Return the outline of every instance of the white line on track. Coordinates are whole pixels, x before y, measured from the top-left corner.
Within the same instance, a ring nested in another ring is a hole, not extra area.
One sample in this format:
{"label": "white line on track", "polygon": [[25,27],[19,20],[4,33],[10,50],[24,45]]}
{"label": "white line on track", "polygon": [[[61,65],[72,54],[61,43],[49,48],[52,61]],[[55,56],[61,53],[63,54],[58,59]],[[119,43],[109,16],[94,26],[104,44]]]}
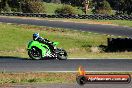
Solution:
{"label": "white line on track", "polygon": [[[122,59],[126,60],[126,58],[72,58],[68,58],[68,60],[74,59],[87,60],[97,60],[98,59],[103,60],[104,59],[104,60],[108,59],[109,60],[113,59],[116,60],[120,59],[124,60]],[[132,59],[132,58],[127,58],[128,59]]]}
{"label": "white line on track", "polygon": [[[61,72],[64,73],[62,72],[67,73],[77,73],[79,71],[36,71],[39,72],[50,72],[61,73]],[[108,72],[112,72],[110,73],[115,72],[119,72],[117,73],[122,72],[120,73],[125,72],[132,72],[132,71],[84,71],[87,72],[103,72],[101,73],[105,72],[103,73]]]}

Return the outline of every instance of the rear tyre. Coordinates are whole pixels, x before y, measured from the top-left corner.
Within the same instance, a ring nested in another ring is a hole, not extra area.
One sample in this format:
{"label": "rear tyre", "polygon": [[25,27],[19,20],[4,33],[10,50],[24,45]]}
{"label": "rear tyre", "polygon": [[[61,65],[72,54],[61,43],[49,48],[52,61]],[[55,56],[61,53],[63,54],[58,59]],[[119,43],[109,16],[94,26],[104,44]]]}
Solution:
{"label": "rear tyre", "polygon": [[28,49],[28,54],[30,58],[34,60],[38,60],[42,59],[42,55],[41,50],[36,47],[32,47],[29,51]]}

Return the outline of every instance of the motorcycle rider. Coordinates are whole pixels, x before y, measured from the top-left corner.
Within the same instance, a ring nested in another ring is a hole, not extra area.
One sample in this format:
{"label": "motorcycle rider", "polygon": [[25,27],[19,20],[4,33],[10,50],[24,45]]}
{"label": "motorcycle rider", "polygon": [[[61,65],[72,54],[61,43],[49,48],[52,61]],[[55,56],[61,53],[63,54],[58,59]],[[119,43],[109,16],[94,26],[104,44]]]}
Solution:
{"label": "motorcycle rider", "polygon": [[39,36],[39,33],[34,33],[33,36],[33,40],[35,41],[39,41],[37,42],[43,43],[49,46],[52,52],[54,52],[54,49],[53,42],[51,42],[47,39],[43,38]]}

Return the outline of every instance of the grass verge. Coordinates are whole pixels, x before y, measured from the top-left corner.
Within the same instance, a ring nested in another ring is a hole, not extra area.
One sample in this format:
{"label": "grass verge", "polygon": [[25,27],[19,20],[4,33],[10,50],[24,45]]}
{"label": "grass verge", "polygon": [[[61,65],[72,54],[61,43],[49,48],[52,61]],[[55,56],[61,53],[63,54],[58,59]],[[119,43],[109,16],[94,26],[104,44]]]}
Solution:
{"label": "grass verge", "polygon": [[24,25],[10,24],[0,23],[0,37],[1,41],[0,50],[0,56],[11,56],[22,57],[27,58],[28,56],[26,50],[27,45],[29,40],[32,40],[32,34],[35,32],[39,32],[41,36],[48,39],[52,41],[56,41],[60,42],[60,45],[57,47],[60,47],[65,48],[69,55],[69,57],[73,57],[75,58],[79,57],[86,58],[106,58],[104,59],[111,58],[131,58],[132,56],[132,52],[120,52],[108,53],[104,52],[102,48],[98,47],[101,45],[107,45],[107,40],[108,36],[89,32],[85,32],[69,30],[57,28],[53,28],[38,26]]}
{"label": "grass verge", "polygon": [[5,74],[1,73],[0,76],[0,84],[4,84],[17,83],[23,83],[21,84],[26,83],[48,83],[46,84],[55,83],[73,83],[75,82],[76,74],[77,73],[3,73]]}
{"label": "grass verge", "polygon": [[[69,84],[76,83],[76,78],[78,74],[79,73],[45,73],[41,72],[37,73],[30,73],[26,72],[28,73],[0,73],[0,85],[11,84],[22,84],[37,83],[41,83],[39,84],[43,83],[47,84],[56,83],[66,83],[64,84],[68,83]],[[87,74],[132,74],[131,72],[122,72],[124,73],[118,72],[111,72],[113,73],[109,72],[105,72],[105,73],[100,72],[94,73],[95,72],[91,72]]]}

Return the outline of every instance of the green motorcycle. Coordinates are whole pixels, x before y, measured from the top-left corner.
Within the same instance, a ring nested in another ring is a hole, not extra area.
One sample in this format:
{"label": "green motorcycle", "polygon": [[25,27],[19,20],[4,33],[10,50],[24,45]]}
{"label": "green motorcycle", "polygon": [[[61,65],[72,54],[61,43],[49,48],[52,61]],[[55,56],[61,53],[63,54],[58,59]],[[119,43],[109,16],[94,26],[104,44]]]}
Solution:
{"label": "green motorcycle", "polygon": [[46,57],[50,57],[61,60],[66,60],[67,58],[67,52],[63,49],[55,47],[60,43],[58,42],[49,42],[52,43],[52,44],[54,48],[54,53],[53,50],[51,50],[49,46],[43,43],[37,42],[39,41],[33,41],[33,40],[28,43],[27,51],[28,49],[28,54],[31,59],[38,60],[42,59]]}

